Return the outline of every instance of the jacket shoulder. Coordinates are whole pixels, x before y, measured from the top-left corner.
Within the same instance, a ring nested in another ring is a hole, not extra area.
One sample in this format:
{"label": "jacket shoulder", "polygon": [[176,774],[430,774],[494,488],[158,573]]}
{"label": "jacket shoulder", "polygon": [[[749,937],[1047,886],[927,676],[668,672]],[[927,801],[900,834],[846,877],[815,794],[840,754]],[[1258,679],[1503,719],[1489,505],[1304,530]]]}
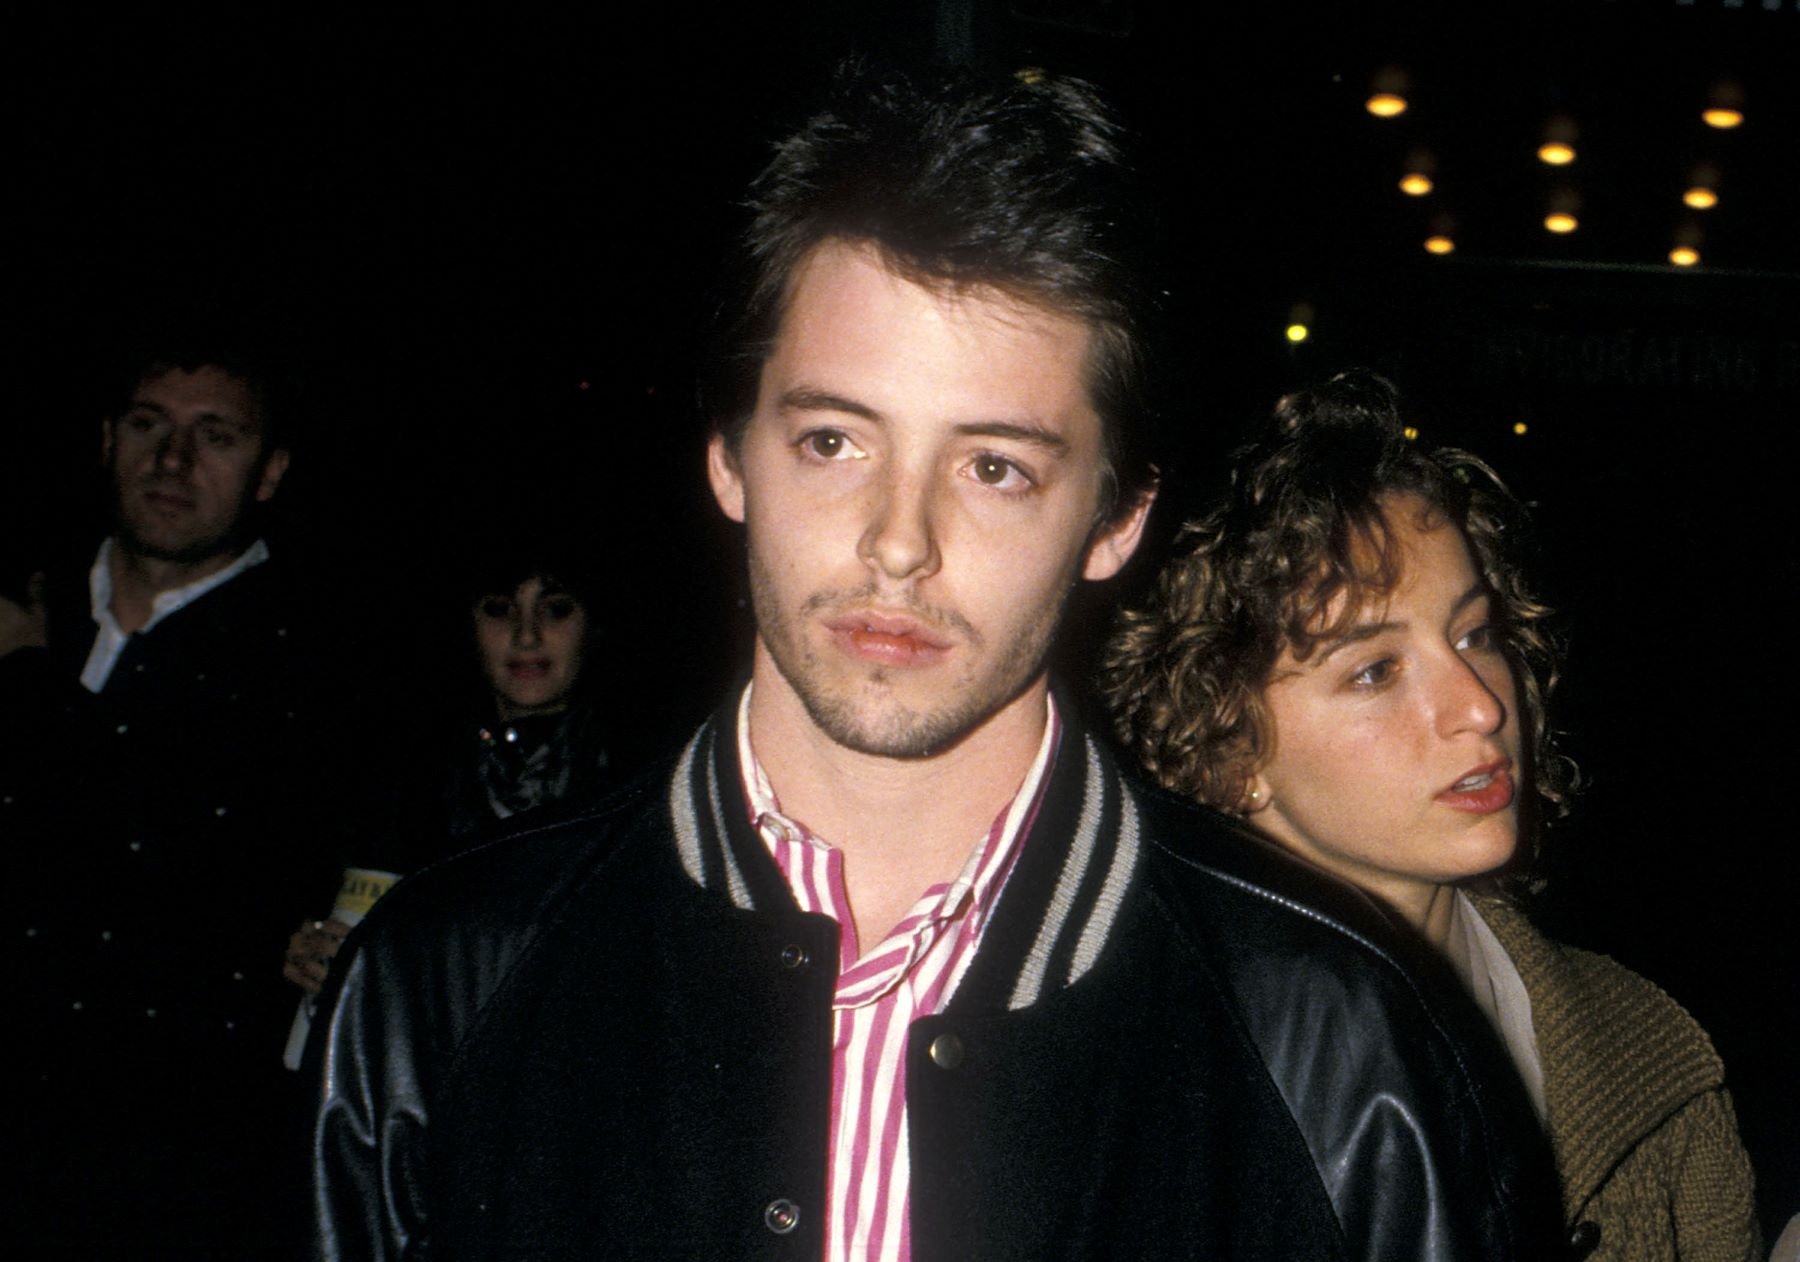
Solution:
{"label": "jacket shoulder", "polygon": [[352,940],[358,948],[412,958],[440,956],[447,951],[520,948],[557,917],[562,906],[639,840],[648,842],[662,805],[656,785],[648,777],[628,784],[597,802],[546,821],[538,811],[525,823],[433,863],[406,877],[373,909]]}
{"label": "jacket shoulder", "polygon": [[[1441,958],[1420,936],[1366,894],[1311,867],[1229,819],[1150,790],[1141,797],[1155,897],[1213,975],[1304,1138],[1349,1240],[1408,1238],[1420,1257],[1545,1256],[1559,1233],[1560,1213],[1553,1164],[1529,1103],[1497,1036]],[[1396,1232],[1394,1223],[1377,1223],[1398,1188],[1438,1189],[1436,1198],[1415,1197],[1419,1222]],[[1424,1208],[1428,1199],[1455,1208],[1434,1216]]]}

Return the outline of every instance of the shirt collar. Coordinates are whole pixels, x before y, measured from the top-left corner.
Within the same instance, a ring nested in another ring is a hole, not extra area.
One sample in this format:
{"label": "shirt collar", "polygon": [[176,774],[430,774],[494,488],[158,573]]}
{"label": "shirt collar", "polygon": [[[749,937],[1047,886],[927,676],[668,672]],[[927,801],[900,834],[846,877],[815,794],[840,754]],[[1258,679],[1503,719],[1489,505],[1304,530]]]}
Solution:
{"label": "shirt collar", "polygon": [[[254,566],[267,561],[271,555],[265,541],[258,538],[226,567],[180,587],[159,592],[152,601],[150,617],[138,631],[148,631],[163,619]],[[111,608],[113,585],[111,569],[114,541],[110,536],[101,543],[89,576],[90,603],[93,619],[102,627],[118,629]]]}
{"label": "shirt collar", "polygon": [[[1045,730],[1037,752],[1018,789],[993,822],[983,839],[974,845],[965,866],[947,888],[940,904],[939,917],[955,916],[973,899],[972,915],[983,919],[993,907],[998,883],[1010,869],[1013,856],[1034,815],[1061,731],[1060,715],[1047,690]],[[737,709],[736,740],[749,818],[766,846],[772,844],[771,832],[784,839],[822,848],[829,847],[802,823],[784,814],[770,780],[755,755],[749,732],[753,684],[746,686]]]}

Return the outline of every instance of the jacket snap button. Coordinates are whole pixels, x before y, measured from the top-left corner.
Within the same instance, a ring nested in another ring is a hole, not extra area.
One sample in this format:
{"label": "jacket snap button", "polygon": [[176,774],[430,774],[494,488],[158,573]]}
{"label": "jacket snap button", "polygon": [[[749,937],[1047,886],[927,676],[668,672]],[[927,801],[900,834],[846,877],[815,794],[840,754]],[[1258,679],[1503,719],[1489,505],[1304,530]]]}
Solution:
{"label": "jacket snap button", "polygon": [[779,1235],[790,1234],[799,1224],[799,1207],[785,1198],[777,1198],[769,1203],[765,1208],[763,1217],[765,1225],[772,1233]]}
{"label": "jacket snap button", "polygon": [[1598,1223],[1590,1221],[1584,1221],[1575,1225],[1568,1236],[1572,1257],[1577,1260],[1588,1257],[1600,1242],[1602,1230]]}
{"label": "jacket snap button", "polygon": [[783,947],[780,956],[780,963],[783,968],[789,970],[796,970],[805,966],[810,960],[809,954],[804,947],[795,944],[791,944]]}
{"label": "jacket snap button", "polygon": [[945,1033],[933,1040],[929,1048],[929,1054],[933,1062],[941,1068],[949,1070],[957,1068],[964,1060],[964,1047],[961,1039],[955,1033]]}

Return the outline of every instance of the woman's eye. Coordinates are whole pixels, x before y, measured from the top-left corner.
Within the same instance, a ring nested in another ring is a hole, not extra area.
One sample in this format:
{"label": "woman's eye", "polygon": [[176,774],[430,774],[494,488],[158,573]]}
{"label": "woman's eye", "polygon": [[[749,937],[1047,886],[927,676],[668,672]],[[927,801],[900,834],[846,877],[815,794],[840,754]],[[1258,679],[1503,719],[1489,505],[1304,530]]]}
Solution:
{"label": "woman's eye", "polygon": [[858,458],[862,453],[845,433],[835,430],[819,430],[808,433],[801,438],[799,445],[806,454],[824,461],[834,461]]}
{"label": "woman's eye", "polygon": [[1360,687],[1379,687],[1391,681],[1395,672],[1396,665],[1393,659],[1382,659],[1367,666],[1351,677],[1351,684]]}
{"label": "woman's eye", "polygon": [[983,454],[975,458],[968,467],[969,476],[983,485],[1002,490],[1024,490],[1035,484],[1033,480],[1017,465],[1006,458],[990,454]]}
{"label": "woman's eye", "polygon": [[513,613],[513,602],[509,599],[497,597],[490,597],[477,602],[476,611],[481,617],[492,620],[506,620],[511,618]]}
{"label": "woman's eye", "polygon": [[545,599],[541,606],[542,616],[551,621],[561,622],[573,617],[577,611],[579,605],[572,597],[559,596]]}
{"label": "woman's eye", "polygon": [[1456,642],[1456,648],[1460,651],[1486,652],[1496,649],[1499,644],[1499,636],[1496,628],[1490,625],[1483,625],[1467,633]]}

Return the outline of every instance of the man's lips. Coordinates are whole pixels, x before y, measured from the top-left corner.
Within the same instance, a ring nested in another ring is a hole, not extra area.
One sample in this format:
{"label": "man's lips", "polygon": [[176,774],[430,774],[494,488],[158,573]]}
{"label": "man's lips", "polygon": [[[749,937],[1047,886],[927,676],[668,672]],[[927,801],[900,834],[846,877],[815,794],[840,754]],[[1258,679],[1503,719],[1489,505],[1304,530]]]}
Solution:
{"label": "man's lips", "polygon": [[1515,792],[1511,760],[1502,759],[1471,769],[1437,796],[1437,801],[1455,809],[1480,814],[1497,812],[1511,805]]}
{"label": "man's lips", "polygon": [[513,659],[506,662],[507,673],[516,679],[541,679],[549,674],[550,664],[547,659]]}
{"label": "man's lips", "polygon": [[184,511],[194,509],[196,502],[192,496],[164,487],[157,486],[144,489],[143,498],[151,507],[167,511]]}
{"label": "man's lips", "polygon": [[839,647],[852,656],[889,665],[924,665],[939,659],[951,649],[952,643],[913,618],[869,612],[859,612],[834,616],[826,620],[825,625]]}

